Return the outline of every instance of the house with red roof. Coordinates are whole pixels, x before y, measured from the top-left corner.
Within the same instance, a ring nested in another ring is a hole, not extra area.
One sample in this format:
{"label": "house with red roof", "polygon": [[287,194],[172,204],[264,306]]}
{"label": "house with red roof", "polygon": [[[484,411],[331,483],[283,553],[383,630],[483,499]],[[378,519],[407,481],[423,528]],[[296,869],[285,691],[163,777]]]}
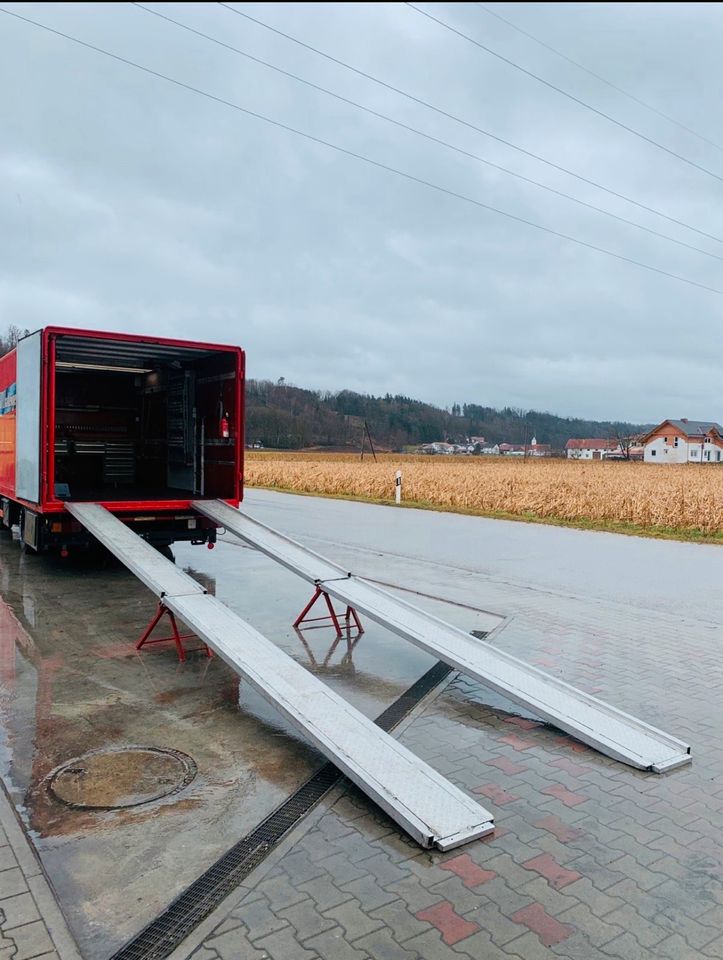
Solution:
{"label": "house with red roof", "polygon": [[620,443],[614,440],[599,438],[589,438],[581,439],[573,438],[568,440],[565,447],[568,459],[585,460],[601,460],[613,455],[621,456],[622,452]]}

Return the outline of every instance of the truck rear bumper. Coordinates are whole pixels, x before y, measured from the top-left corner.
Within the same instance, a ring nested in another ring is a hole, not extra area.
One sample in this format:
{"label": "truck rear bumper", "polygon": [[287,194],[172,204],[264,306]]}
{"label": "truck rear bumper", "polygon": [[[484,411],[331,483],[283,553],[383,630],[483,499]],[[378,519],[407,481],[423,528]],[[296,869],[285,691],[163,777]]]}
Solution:
{"label": "truck rear bumper", "polygon": [[[143,539],[156,546],[166,546],[178,541],[184,541],[198,544],[215,543],[217,528],[216,523],[189,510],[179,510],[172,513],[160,513],[126,512],[127,504],[123,504],[124,509],[117,511],[118,517]],[[22,538],[26,545],[39,552],[74,549],[87,549],[97,542],[69,513],[36,513],[25,509],[18,518],[21,525]]]}

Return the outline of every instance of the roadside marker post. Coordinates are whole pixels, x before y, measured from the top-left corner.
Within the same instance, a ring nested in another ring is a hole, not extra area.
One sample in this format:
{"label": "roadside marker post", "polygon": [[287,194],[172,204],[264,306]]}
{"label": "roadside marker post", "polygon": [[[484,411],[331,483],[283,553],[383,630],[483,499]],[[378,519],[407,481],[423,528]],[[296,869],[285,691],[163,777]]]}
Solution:
{"label": "roadside marker post", "polygon": [[401,502],[401,494],[402,474],[400,470],[397,469],[395,479],[395,500],[398,506]]}

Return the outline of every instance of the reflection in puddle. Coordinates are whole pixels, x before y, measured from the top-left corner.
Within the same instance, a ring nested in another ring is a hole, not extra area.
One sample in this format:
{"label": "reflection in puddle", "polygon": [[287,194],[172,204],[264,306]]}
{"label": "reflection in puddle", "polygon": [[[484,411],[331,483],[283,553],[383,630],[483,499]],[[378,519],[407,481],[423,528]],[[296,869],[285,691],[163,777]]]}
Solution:
{"label": "reflection in puddle", "polygon": [[209,594],[214,595],[216,594],[216,578],[194,568],[193,566],[188,565],[183,567],[183,571],[203,586]]}
{"label": "reflection in puddle", "polygon": [[[314,673],[320,674],[330,670],[336,673],[341,672],[355,673],[355,666],[353,660],[353,651],[363,635],[347,627],[341,637],[337,635],[335,629],[328,627],[312,627],[304,629],[294,628],[296,634],[307,655],[310,667]],[[312,649],[313,642],[312,638],[308,639],[305,635],[315,630],[326,631],[327,639],[322,646],[322,658]],[[324,655],[323,650],[327,644],[330,628],[332,633],[332,640]],[[336,663],[332,663],[338,648],[341,653],[341,659]]]}

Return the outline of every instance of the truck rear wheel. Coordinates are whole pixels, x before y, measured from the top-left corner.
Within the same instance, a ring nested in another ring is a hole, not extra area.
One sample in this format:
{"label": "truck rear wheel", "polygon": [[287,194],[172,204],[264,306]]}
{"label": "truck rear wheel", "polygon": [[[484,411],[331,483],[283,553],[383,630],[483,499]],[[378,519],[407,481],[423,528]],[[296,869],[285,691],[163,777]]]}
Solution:
{"label": "truck rear wheel", "polygon": [[19,523],[20,507],[3,497],[0,501],[0,506],[2,509],[2,517],[0,521],[0,531],[11,532],[13,527]]}

